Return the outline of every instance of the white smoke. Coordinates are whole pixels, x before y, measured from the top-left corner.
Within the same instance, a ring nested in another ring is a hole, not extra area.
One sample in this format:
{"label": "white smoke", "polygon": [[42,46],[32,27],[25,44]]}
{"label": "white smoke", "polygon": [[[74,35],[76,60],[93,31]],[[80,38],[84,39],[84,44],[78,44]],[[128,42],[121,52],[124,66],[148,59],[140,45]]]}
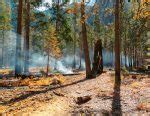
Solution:
{"label": "white smoke", "polygon": [[61,61],[57,61],[57,68],[58,66],[57,70],[65,74],[70,74],[74,72],[72,70],[69,66],[67,69],[67,67],[63,65]]}

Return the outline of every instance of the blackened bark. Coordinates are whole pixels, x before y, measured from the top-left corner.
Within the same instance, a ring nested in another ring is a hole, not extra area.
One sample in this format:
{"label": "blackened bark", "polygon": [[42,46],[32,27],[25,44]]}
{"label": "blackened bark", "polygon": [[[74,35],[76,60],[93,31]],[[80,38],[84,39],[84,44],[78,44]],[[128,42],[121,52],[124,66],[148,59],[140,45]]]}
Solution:
{"label": "blackened bark", "polygon": [[92,74],[95,76],[102,73],[103,71],[103,64],[102,51],[102,43],[100,39],[96,41],[94,48],[94,54],[93,63]]}
{"label": "blackened bark", "polygon": [[80,51],[79,55],[80,55],[79,68],[80,70],[82,67],[82,55],[83,49],[81,48],[83,48],[82,44],[83,46],[82,41],[81,33],[79,33],[80,41]]}
{"label": "blackened bark", "polygon": [[[74,40],[74,60],[73,60],[73,68],[75,69],[76,68],[76,41]],[[75,38],[74,38],[75,39]]]}
{"label": "blackened bark", "polygon": [[125,38],[124,42],[125,46],[124,44],[124,50],[125,62],[125,66],[127,69],[127,49],[126,44],[127,46],[127,41],[126,36],[127,36],[125,32],[125,36],[124,40]]}
{"label": "blackened bark", "polygon": [[49,68],[49,62],[50,58],[49,53],[49,49],[48,51],[48,55],[47,64],[47,68],[46,75],[48,78]]}
{"label": "blackened bark", "polygon": [[77,23],[76,18],[76,14],[74,12],[74,54],[73,67],[75,70],[76,66],[76,41],[77,37],[76,36],[77,30],[76,25]]}
{"label": "blackened bark", "polygon": [[29,42],[30,28],[30,0],[26,0],[26,18],[25,27],[26,31],[25,44],[25,63],[24,70],[26,73],[29,72]]}
{"label": "blackened bark", "polygon": [[120,42],[121,44],[120,39],[120,0],[116,0],[115,9],[115,82],[116,84],[120,83],[121,79],[120,74]]}
{"label": "blackened bark", "polygon": [[15,76],[18,77],[21,73],[21,41],[22,27],[22,11],[23,1],[21,0],[19,0],[18,8],[18,12],[17,27],[17,34],[16,45],[16,49],[15,64]]}
{"label": "blackened bark", "polygon": [[2,32],[3,37],[2,44],[2,62],[1,60],[2,64],[2,68],[4,65],[4,53],[5,47],[4,49],[5,46],[4,45],[5,41],[4,43],[5,39],[4,29]]}

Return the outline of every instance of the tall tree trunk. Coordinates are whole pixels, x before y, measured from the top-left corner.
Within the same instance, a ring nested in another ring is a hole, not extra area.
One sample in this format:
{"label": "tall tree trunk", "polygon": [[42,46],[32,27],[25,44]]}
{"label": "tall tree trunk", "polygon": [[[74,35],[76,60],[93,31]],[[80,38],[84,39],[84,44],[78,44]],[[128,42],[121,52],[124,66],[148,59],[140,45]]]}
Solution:
{"label": "tall tree trunk", "polygon": [[57,70],[57,59],[55,59],[54,71],[55,70]]}
{"label": "tall tree trunk", "polygon": [[133,53],[133,49],[131,49],[131,71],[133,68],[133,59],[134,61]]}
{"label": "tall tree trunk", "polygon": [[21,0],[19,0],[18,8],[18,12],[17,27],[17,34],[16,45],[16,49],[15,64],[15,76],[19,76],[21,73],[21,41],[22,27],[22,11],[23,1]]}
{"label": "tall tree trunk", "polygon": [[77,30],[78,32],[77,27],[77,9],[78,9],[76,5],[77,4],[76,0],[74,0],[74,15],[73,19],[74,23],[73,26],[74,24],[74,55],[73,68],[76,68],[76,47],[77,37],[77,32],[78,34]]}
{"label": "tall tree trunk", "polygon": [[49,58],[50,60],[49,53],[49,49],[48,51],[48,55],[47,64],[47,68],[46,75],[48,78],[49,68]]}
{"label": "tall tree trunk", "polygon": [[[94,27],[95,32],[96,33],[94,33],[97,40],[96,40],[94,48],[94,53],[93,62],[92,73],[95,77],[97,74],[101,74],[103,71],[103,64],[102,49],[102,44],[99,33],[100,33],[100,21],[99,14],[100,14],[99,10],[97,10],[96,13],[94,22],[95,28]],[[98,7],[100,7],[99,2],[100,1],[96,1],[96,2],[99,6],[96,8],[98,9]]]}
{"label": "tall tree trunk", "polygon": [[120,73],[120,42],[121,44],[120,39],[120,0],[116,0],[115,9],[115,83],[118,84],[119,84],[121,80]]}
{"label": "tall tree trunk", "polygon": [[76,26],[77,22],[76,19],[76,14],[74,14],[74,54],[73,67],[75,70],[76,66],[76,38],[77,40],[76,33],[77,33],[76,30],[77,32]]}
{"label": "tall tree trunk", "polygon": [[78,55],[80,55],[79,68],[80,70],[82,67],[82,47],[83,49],[82,42],[82,41],[81,32],[79,36],[80,36],[80,54]]}
{"label": "tall tree trunk", "polygon": [[127,38],[126,39],[127,36],[125,31],[125,36],[124,40],[125,38],[124,42],[125,46],[124,44],[124,50],[125,62],[125,66],[127,69],[127,46],[126,48]]}
{"label": "tall tree trunk", "polygon": [[132,51],[130,46],[129,48],[129,56],[128,54],[129,60],[129,67],[130,71],[132,68],[131,64],[132,66]]}
{"label": "tall tree trunk", "polygon": [[5,39],[5,37],[4,30],[2,30],[2,36],[3,36],[2,40],[3,38],[2,43],[2,68],[4,65],[4,51],[5,47],[4,49],[5,46],[4,45],[5,41],[4,43]]}
{"label": "tall tree trunk", "polygon": [[85,60],[86,72],[86,78],[92,78],[91,68],[90,64],[91,66],[89,54],[89,49],[87,39],[87,33],[85,19],[85,3],[84,5],[85,0],[82,0],[81,5],[81,13],[82,27],[82,33],[83,47],[84,52],[85,56]]}
{"label": "tall tree trunk", "polygon": [[122,53],[120,53],[120,67],[122,67]]}
{"label": "tall tree trunk", "polygon": [[137,66],[137,48],[135,46],[135,54],[134,52],[135,56],[135,69]]}
{"label": "tall tree trunk", "polygon": [[26,20],[25,24],[26,28],[25,26],[26,30],[25,44],[25,65],[24,70],[26,73],[29,72],[29,43],[30,29],[30,0],[26,0]]}
{"label": "tall tree trunk", "polygon": [[112,67],[114,67],[114,49],[112,47]]}
{"label": "tall tree trunk", "polygon": [[125,60],[125,66],[127,69],[127,53],[125,48],[124,52]]}
{"label": "tall tree trunk", "polygon": [[73,66],[74,70],[76,67],[76,42],[74,37],[74,55]]}

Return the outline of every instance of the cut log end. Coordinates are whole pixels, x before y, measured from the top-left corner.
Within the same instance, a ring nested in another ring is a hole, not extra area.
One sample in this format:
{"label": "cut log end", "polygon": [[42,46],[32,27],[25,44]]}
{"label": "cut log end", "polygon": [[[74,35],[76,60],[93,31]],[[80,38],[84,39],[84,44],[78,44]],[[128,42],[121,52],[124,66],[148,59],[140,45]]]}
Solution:
{"label": "cut log end", "polygon": [[92,99],[91,96],[84,96],[80,97],[77,97],[75,101],[78,105],[85,103],[91,100]]}

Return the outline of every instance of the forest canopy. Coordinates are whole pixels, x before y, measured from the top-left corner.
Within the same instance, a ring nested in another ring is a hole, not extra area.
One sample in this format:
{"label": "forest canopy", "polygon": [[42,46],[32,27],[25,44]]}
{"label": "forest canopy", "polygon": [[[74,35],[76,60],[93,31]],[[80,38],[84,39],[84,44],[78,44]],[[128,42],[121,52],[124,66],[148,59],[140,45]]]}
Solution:
{"label": "forest canopy", "polygon": [[[30,67],[46,66],[61,72],[66,73],[66,72],[62,70],[70,70],[71,68],[76,69],[86,69],[86,72],[89,72],[89,75],[92,75],[92,71],[95,66],[90,66],[98,62],[107,67],[118,67],[127,68],[128,70],[132,70],[141,67],[147,67],[147,57],[149,57],[149,43],[148,36],[149,38],[148,26],[149,14],[148,7],[149,3],[148,0],[118,0],[120,1],[119,5],[115,4],[113,0],[59,0],[55,1],[49,0],[42,1],[32,0],[22,0],[18,1],[14,0],[1,0],[0,9],[0,30],[1,34],[0,43],[1,44],[0,51],[0,68],[9,67],[15,70],[15,74],[28,73]],[[101,48],[97,52],[98,47],[96,43],[100,39]],[[115,64],[116,60],[118,60],[119,64]],[[99,51],[101,55],[97,57]],[[100,68],[104,67],[99,65],[98,67]],[[47,61],[44,59],[48,59]],[[63,69],[59,68],[62,67]]]}

